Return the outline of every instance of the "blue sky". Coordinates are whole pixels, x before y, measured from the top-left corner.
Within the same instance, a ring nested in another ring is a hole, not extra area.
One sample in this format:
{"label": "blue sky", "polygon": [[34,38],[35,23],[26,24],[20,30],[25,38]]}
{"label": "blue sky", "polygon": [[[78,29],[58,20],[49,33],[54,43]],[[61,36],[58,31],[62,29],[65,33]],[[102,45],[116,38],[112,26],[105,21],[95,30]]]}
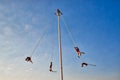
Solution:
{"label": "blue sky", "polygon": [[[63,15],[61,18],[61,31],[63,51],[63,60],[64,80],[78,80],[82,79],[87,80],[120,80],[120,58],[119,60],[120,52],[120,36],[119,38],[120,32],[120,1],[118,0],[61,0],[0,0],[0,80],[41,80],[39,79],[48,80],[55,80],[59,79],[59,54],[57,34],[57,17],[55,14],[56,9],[58,8],[62,11]],[[72,34],[73,38],[80,50],[85,52],[86,54],[82,55],[80,59],[78,59],[74,47],[73,43],[65,27],[65,25],[62,19],[64,17],[65,20]],[[33,50],[39,39],[40,39],[40,43],[32,57],[33,64],[28,63],[23,60],[27,57],[25,56],[30,56]],[[49,70],[49,65],[51,61],[51,57],[53,54],[53,67],[58,73],[51,73],[47,70]],[[81,68],[80,63],[84,62],[98,65],[95,67],[90,66]]]}

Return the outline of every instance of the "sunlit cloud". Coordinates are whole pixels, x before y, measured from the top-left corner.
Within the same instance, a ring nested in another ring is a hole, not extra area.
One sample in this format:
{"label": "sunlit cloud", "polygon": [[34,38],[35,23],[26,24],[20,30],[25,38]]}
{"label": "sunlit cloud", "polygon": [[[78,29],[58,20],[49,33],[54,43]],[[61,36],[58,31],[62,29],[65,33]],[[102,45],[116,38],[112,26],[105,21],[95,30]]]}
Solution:
{"label": "sunlit cloud", "polygon": [[24,27],[24,30],[27,32],[31,30],[32,28],[32,26],[26,24]]}
{"label": "sunlit cloud", "polygon": [[13,30],[11,29],[13,28],[8,27],[4,27],[3,30],[3,35],[6,36],[13,36],[14,34]]}

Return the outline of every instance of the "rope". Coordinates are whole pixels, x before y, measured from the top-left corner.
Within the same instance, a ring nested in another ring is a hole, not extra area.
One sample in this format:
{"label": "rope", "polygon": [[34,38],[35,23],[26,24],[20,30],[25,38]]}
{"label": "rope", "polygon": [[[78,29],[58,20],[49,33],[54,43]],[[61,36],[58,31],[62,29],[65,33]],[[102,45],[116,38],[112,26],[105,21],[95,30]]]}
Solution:
{"label": "rope", "polygon": [[[52,51],[51,56],[51,61],[53,61],[53,52],[55,51]],[[53,49],[53,48],[52,47],[52,49]]]}
{"label": "rope", "polygon": [[55,45],[54,39],[53,38],[52,42],[53,40],[52,47],[51,51],[52,49],[51,53],[52,51],[51,56],[51,61],[53,61],[55,50],[54,43]]}
{"label": "rope", "polygon": [[72,41],[74,46],[77,46],[75,40],[74,40],[71,32],[66,22],[65,21],[64,17],[62,16],[63,23],[64,23],[69,35]]}
{"label": "rope", "polygon": [[44,32],[43,34],[39,39],[39,40],[35,46],[31,54],[31,58],[35,52],[37,48],[40,44],[40,43],[43,38],[46,32],[47,34],[48,30],[47,32],[48,28],[49,27],[47,27]]}

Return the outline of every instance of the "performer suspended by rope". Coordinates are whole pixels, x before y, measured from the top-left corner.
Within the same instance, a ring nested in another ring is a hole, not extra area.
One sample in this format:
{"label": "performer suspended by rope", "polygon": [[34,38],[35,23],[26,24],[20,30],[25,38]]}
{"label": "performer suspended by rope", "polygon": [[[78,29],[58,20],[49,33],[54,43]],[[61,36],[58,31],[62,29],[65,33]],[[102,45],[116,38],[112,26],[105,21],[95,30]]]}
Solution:
{"label": "performer suspended by rope", "polygon": [[52,62],[50,62],[50,67],[49,71],[52,72],[53,71],[52,68]]}
{"label": "performer suspended by rope", "polygon": [[77,53],[79,58],[80,58],[81,54],[85,54],[83,51],[82,53],[78,47],[74,47]]}
{"label": "performer suspended by rope", "polygon": [[95,66],[97,65],[85,63],[83,62],[81,65],[81,67],[88,66],[88,65]]}
{"label": "performer suspended by rope", "polygon": [[49,26],[47,26],[43,32],[42,36],[40,37],[37,43],[33,49],[31,54],[30,57],[26,57],[25,61],[33,63],[31,59],[31,58],[33,55],[34,53],[35,55],[35,52],[40,44],[41,42],[41,41],[47,32],[48,32]]}
{"label": "performer suspended by rope", "polygon": [[53,71],[52,68],[52,62],[50,62],[50,64],[49,71],[51,72],[55,72],[57,71]]}
{"label": "performer suspended by rope", "polygon": [[26,56],[25,61],[33,63],[31,57],[27,57]]}
{"label": "performer suspended by rope", "polygon": [[[69,28],[63,16],[62,17],[63,21],[67,30],[70,37],[74,45],[75,46],[76,46],[76,42],[75,41]],[[81,54],[86,54],[84,52],[80,52],[79,48],[78,47],[74,47],[77,53],[79,58],[80,58]]]}

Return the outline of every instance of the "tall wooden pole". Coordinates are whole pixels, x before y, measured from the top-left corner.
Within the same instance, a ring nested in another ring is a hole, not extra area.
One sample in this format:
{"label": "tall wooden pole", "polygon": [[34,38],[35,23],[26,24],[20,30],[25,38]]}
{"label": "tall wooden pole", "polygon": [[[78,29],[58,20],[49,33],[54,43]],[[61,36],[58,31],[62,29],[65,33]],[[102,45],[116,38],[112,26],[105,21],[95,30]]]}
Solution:
{"label": "tall wooden pole", "polygon": [[60,17],[62,14],[60,10],[58,9],[57,8],[56,14],[58,17],[58,38],[59,48],[60,60],[60,77],[61,79],[59,80],[63,80],[63,72],[62,59],[62,46],[61,39],[61,35],[60,22]]}

